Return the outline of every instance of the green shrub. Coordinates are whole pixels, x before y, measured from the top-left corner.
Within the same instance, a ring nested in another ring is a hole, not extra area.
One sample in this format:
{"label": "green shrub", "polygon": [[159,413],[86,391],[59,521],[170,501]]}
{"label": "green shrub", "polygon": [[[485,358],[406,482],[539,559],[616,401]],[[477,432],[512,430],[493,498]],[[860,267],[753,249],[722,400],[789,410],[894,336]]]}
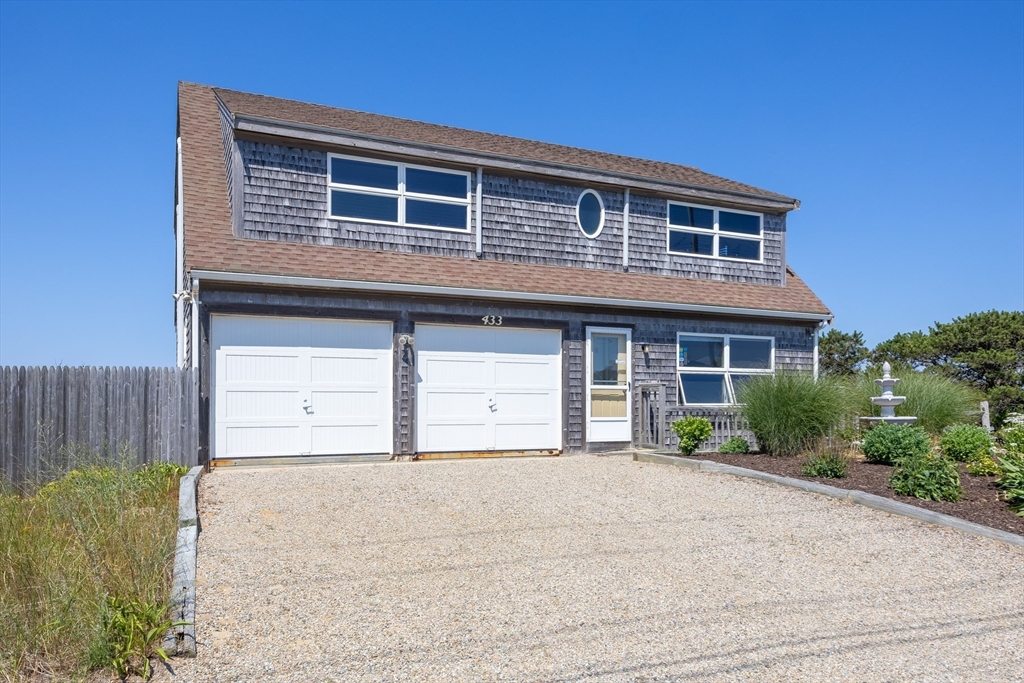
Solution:
{"label": "green shrub", "polygon": [[708,418],[696,417],[686,417],[672,423],[671,427],[679,439],[679,450],[685,455],[690,455],[713,434],[713,428]]}
{"label": "green shrub", "polygon": [[971,460],[966,466],[967,473],[973,476],[995,476],[1000,475],[1002,471],[997,463],[989,455],[984,455]]}
{"label": "green shrub", "polygon": [[925,453],[912,455],[899,460],[894,468],[889,481],[892,488],[898,494],[912,496],[926,500],[956,502],[964,494],[960,484],[959,473],[954,462],[944,456]]}
{"label": "green shrub", "polygon": [[745,454],[750,452],[750,447],[748,442],[744,439],[740,437],[732,437],[722,444],[718,449],[720,453],[741,454]]}
{"label": "green shrub", "polygon": [[1019,516],[1024,517],[1024,453],[1010,451],[1000,457],[1000,468],[1002,473],[997,482],[999,486],[1003,491],[1004,498],[1010,503],[1011,508],[1017,511]]}
{"label": "green shrub", "polygon": [[832,452],[813,453],[804,463],[801,471],[804,476],[808,477],[845,478],[849,465],[849,460],[841,454]]}
{"label": "green shrub", "polygon": [[837,428],[850,413],[847,397],[838,381],[823,376],[816,382],[812,375],[804,373],[780,373],[773,375],[762,375],[754,377],[743,386],[739,398],[742,403],[741,411],[760,448],[769,455],[797,455],[816,440]]}
{"label": "green shrub", "polygon": [[864,436],[861,448],[869,462],[894,465],[900,460],[908,457],[926,455],[930,450],[930,443],[927,435],[924,430],[916,426],[881,423],[872,429]]}
{"label": "green shrub", "polygon": [[[963,423],[968,419],[969,414],[979,409],[979,401],[983,398],[975,389],[942,376],[905,367],[901,367],[893,370],[892,374],[900,379],[900,383],[894,388],[894,393],[906,396],[906,402],[895,409],[898,416],[914,416],[918,418],[916,424],[930,434],[938,435],[948,426]],[[870,397],[881,395],[873,380],[881,377],[881,368],[873,367],[855,378],[847,385],[859,416],[878,415],[879,408],[870,402]]]}
{"label": "green shrub", "polygon": [[943,454],[959,462],[967,462],[980,457],[990,457],[992,450],[992,439],[989,433],[983,427],[966,424],[962,424],[946,428],[943,434],[940,443]]}

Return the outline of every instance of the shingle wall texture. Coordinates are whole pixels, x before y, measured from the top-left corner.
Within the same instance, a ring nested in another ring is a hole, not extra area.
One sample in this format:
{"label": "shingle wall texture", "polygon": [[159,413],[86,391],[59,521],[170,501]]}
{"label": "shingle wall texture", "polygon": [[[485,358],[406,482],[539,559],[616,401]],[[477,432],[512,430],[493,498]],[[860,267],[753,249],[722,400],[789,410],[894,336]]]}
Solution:
{"label": "shingle wall texture", "polygon": [[[328,155],[324,152],[261,142],[232,140],[229,144],[237,144],[244,167],[244,207],[243,236],[249,238],[445,256],[475,258],[475,211],[471,212],[470,231],[462,233],[329,218],[327,179]],[[576,204],[585,187],[484,173],[482,193],[483,239],[482,257],[487,260],[622,271],[624,193],[599,190],[606,211],[603,229],[595,239],[584,236],[576,221]],[[764,263],[744,263],[667,254],[667,199],[630,194],[629,266],[634,272],[727,281],[782,285],[785,216],[765,215]],[[228,168],[229,192],[232,175]]]}

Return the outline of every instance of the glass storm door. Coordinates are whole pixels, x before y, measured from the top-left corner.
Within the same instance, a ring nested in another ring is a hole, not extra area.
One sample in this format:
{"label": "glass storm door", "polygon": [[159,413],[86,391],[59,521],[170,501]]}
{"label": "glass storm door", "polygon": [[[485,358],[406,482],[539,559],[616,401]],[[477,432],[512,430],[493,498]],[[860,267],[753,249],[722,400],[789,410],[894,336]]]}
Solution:
{"label": "glass storm door", "polygon": [[631,418],[631,370],[630,355],[631,332],[627,330],[603,328],[587,328],[587,374],[588,380],[587,403],[588,429],[587,442],[632,442]]}

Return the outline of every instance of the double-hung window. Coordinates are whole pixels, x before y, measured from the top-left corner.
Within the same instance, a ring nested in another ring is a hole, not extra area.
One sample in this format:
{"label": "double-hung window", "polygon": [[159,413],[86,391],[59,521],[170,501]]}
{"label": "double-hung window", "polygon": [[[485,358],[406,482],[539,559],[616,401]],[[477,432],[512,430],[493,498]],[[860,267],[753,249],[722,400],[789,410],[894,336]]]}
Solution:
{"label": "double-hung window", "polygon": [[468,232],[470,224],[471,177],[468,172],[437,169],[394,162],[339,155],[329,155],[329,216],[333,218]]}
{"label": "double-hung window", "polygon": [[762,262],[763,218],[761,214],[674,202],[668,202],[668,253],[693,256],[758,262]]}
{"label": "double-hung window", "polygon": [[728,405],[738,403],[737,395],[746,381],[758,374],[771,374],[774,370],[774,338],[733,335],[700,335],[678,334],[678,374],[680,403],[684,405]]}

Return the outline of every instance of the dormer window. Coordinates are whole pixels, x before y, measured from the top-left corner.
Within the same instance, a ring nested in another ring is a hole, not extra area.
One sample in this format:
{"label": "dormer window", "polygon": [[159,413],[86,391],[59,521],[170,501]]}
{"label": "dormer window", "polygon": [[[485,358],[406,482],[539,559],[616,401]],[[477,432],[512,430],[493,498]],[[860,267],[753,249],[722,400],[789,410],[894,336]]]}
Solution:
{"label": "dormer window", "polygon": [[599,194],[593,190],[588,189],[583,192],[578,199],[576,212],[578,225],[585,236],[592,239],[597,237],[603,229],[605,215],[603,203]]}
{"label": "dormer window", "polygon": [[337,155],[329,155],[329,218],[468,232],[470,211],[470,174],[462,171],[445,170],[400,163]]}
{"label": "dormer window", "polygon": [[710,258],[760,262],[763,260],[762,246],[763,236],[763,218],[762,214],[673,202],[668,202],[668,253]]}

